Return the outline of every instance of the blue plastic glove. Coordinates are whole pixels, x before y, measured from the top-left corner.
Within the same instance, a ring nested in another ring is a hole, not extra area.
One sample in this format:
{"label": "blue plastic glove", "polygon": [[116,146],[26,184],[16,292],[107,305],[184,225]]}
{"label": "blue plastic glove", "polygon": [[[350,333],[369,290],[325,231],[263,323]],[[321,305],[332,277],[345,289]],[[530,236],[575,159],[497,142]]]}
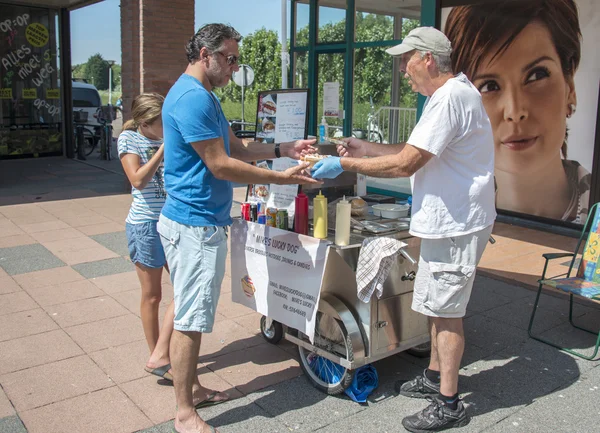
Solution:
{"label": "blue plastic glove", "polygon": [[341,164],[341,157],[335,157],[331,156],[321,160],[317,162],[311,170],[311,176],[316,179],[333,179],[337,177],[344,171]]}

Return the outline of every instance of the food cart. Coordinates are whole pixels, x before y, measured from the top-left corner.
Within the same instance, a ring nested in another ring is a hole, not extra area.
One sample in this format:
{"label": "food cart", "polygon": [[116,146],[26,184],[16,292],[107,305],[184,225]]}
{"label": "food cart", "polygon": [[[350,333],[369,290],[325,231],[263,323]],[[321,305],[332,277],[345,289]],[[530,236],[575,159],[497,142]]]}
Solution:
{"label": "food cart", "polygon": [[[396,228],[378,235],[365,231],[352,230],[350,245],[342,247],[331,244],[323,275],[313,344],[300,332],[264,317],[261,321],[261,332],[266,340],[276,345],[282,337],[298,346],[300,364],[305,374],[315,387],[329,394],[340,394],[351,384],[355,370],[359,367],[407,350],[419,357],[429,356],[429,335],[427,318],[411,310],[413,283],[417,269],[417,260],[419,256],[420,240],[409,235],[407,220],[388,220],[381,224]],[[407,244],[398,256],[385,283],[381,299],[374,294],[369,303],[362,302],[357,296],[356,270],[362,242],[368,236],[384,236],[393,237]],[[322,369],[332,368],[331,363],[318,359],[323,358],[336,364],[335,371],[323,375]],[[330,232],[329,240],[333,240],[334,233]]]}
{"label": "food cart", "polygon": [[[357,368],[403,351],[422,357],[428,356],[430,350],[427,318],[411,309],[413,287],[421,241],[408,233],[409,217],[386,219],[370,214],[353,218],[350,242],[347,246],[335,246],[335,224],[330,220],[327,246],[329,250],[324,263],[320,288],[320,297],[316,313],[313,342],[304,333],[264,316],[261,321],[261,333],[268,342],[276,344],[283,338],[298,346],[301,368],[314,386],[330,395],[343,392],[351,383]],[[379,299],[374,293],[368,304],[358,299],[356,273],[359,256],[364,238],[389,236],[406,244],[396,258]],[[327,196],[330,203],[345,195],[352,195],[356,184],[356,174],[346,172],[337,178],[316,187],[305,186],[302,191],[311,197],[320,191]],[[319,154],[335,154],[335,145],[319,145]],[[273,273],[280,264],[271,263],[265,273]],[[280,234],[288,238],[303,236],[294,233]],[[232,269],[238,266],[232,255]],[[234,280],[240,277],[234,273]],[[328,374],[322,370],[331,370]]]}

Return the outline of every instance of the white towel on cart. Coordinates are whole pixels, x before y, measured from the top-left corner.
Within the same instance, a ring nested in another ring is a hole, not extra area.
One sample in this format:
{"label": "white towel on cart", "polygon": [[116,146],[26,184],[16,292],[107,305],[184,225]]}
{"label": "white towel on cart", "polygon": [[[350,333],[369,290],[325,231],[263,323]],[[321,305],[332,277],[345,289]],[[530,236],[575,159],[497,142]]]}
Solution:
{"label": "white towel on cart", "polygon": [[385,237],[364,238],[359,255],[356,273],[357,289],[357,296],[363,302],[368,303],[375,290],[379,299],[382,295],[383,285],[389,274],[397,256],[401,253],[401,249],[407,244],[396,239]]}

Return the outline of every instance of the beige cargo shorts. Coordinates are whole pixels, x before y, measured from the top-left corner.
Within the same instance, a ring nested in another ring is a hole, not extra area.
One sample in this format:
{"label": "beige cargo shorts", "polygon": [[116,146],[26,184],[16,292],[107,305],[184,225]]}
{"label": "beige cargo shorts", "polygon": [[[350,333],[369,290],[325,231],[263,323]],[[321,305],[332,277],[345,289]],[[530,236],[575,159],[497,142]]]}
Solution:
{"label": "beige cargo shorts", "polygon": [[481,230],[470,234],[461,236],[437,239],[422,239],[421,244],[419,266],[414,285],[412,308],[415,311],[431,317],[454,318],[461,318],[465,316],[467,307],[471,294],[477,266],[486,247],[493,228],[493,224]]}

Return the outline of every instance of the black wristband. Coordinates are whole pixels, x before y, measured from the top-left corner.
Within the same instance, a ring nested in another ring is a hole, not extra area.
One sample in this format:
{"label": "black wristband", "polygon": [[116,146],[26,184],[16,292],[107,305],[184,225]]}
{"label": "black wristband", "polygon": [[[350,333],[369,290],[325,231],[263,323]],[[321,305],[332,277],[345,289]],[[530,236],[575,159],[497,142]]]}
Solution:
{"label": "black wristband", "polygon": [[280,158],[281,157],[280,148],[280,143],[276,143],[275,146],[274,151],[276,158]]}

